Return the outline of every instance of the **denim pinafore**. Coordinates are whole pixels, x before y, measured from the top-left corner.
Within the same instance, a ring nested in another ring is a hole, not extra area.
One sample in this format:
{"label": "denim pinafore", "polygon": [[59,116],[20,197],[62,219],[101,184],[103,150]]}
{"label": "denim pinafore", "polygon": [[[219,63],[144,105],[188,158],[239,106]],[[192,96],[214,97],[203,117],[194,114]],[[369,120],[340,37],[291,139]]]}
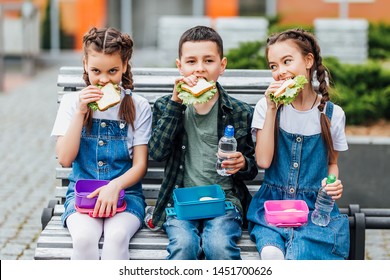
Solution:
{"label": "denim pinafore", "polygon": [[[132,160],[129,155],[127,142],[128,124],[122,121],[99,119],[93,119],[92,129],[89,133],[84,126],[81,135],[80,146],[78,154],[72,166],[72,171],[69,177],[70,181],[66,195],[66,200],[64,204],[65,210],[61,217],[63,225],[66,226],[66,220],[71,214],[75,212],[75,195],[74,190],[75,184],[78,179],[88,179],[111,180],[123,174],[132,167]],[[125,189],[125,200],[127,204],[126,211],[135,215],[140,221],[142,226],[145,213],[144,210],[146,205],[144,196],[142,192],[142,184],[139,182]]]}
{"label": "denim pinafore", "polygon": [[[251,238],[256,244],[258,251],[261,252],[262,248],[268,245],[277,247],[283,251],[286,259],[347,259],[349,252],[349,224],[347,215],[340,213],[336,203],[331,213],[331,220],[327,227],[317,226],[311,222],[311,216],[322,179],[328,175],[327,149],[320,134],[307,136],[288,133],[279,127],[276,157],[269,168],[265,170],[264,182],[253,198],[249,208],[247,216],[249,223],[248,230]],[[308,224],[294,228],[290,227],[284,228],[271,225],[266,222],[264,212],[264,203],[268,200],[305,200],[309,208]],[[327,101],[326,114],[331,120],[333,110],[333,103]],[[277,121],[280,122],[280,109],[277,115]]]}

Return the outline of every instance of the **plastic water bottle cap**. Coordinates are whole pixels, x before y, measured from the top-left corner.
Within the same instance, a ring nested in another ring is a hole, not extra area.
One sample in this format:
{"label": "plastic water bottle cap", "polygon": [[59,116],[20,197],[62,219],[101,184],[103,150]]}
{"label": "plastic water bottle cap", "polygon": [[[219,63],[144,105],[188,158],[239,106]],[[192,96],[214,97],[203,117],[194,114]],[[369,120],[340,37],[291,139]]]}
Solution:
{"label": "plastic water bottle cap", "polygon": [[224,133],[225,136],[230,137],[234,137],[234,127],[231,125],[227,125],[229,126],[226,126]]}
{"label": "plastic water bottle cap", "polygon": [[327,179],[326,183],[329,184],[334,183],[336,180],[336,176],[333,174],[329,174],[327,178]]}

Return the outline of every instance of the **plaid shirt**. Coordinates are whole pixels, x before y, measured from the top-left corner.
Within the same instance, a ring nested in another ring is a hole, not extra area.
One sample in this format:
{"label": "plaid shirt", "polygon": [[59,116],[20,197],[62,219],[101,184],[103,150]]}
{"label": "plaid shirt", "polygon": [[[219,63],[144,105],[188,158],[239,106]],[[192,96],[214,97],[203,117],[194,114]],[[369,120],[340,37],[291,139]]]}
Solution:
{"label": "plaid shirt", "polygon": [[[149,154],[155,161],[166,161],[164,174],[165,174],[160,190],[153,215],[153,224],[161,227],[165,220],[165,207],[173,207],[173,189],[183,187],[184,169],[184,162],[188,138],[183,123],[186,106],[171,100],[172,94],[158,98],[154,104],[152,126],[152,134],[148,144],[149,148]],[[225,129],[226,125],[232,125],[235,129],[235,137],[237,140],[237,150],[241,152],[245,157],[247,168],[244,172],[241,170],[232,176],[234,187],[234,193],[240,200],[245,214],[251,198],[251,196],[243,180],[251,180],[255,178],[258,172],[257,166],[254,157],[254,145],[251,133],[251,123],[253,115],[253,109],[250,105],[229,96],[219,83],[217,84],[219,94],[218,123],[218,138],[222,137]]]}

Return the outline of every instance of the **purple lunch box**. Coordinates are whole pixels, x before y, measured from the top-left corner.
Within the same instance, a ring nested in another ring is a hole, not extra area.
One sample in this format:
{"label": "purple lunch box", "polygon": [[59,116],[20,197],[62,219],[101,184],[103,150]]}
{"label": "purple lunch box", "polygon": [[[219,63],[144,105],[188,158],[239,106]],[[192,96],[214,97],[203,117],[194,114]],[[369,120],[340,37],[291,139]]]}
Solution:
{"label": "purple lunch box", "polygon": [[[92,198],[87,198],[88,195],[92,192],[98,188],[108,184],[111,181],[105,180],[83,179],[81,179],[76,182],[75,189],[75,205],[80,208],[90,209],[94,209],[96,201],[98,196],[96,196]],[[118,208],[122,206],[124,202],[125,191],[121,190],[120,192],[118,201],[117,206]]]}

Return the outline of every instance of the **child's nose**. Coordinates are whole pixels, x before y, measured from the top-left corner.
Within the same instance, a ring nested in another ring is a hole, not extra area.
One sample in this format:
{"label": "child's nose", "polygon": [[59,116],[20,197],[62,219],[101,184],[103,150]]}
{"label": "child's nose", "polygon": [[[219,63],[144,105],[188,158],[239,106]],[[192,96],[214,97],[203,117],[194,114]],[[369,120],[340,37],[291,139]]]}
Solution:
{"label": "child's nose", "polygon": [[199,72],[203,72],[205,68],[203,63],[202,62],[198,62],[200,63],[197,63],[196,67],[196,71]]}
{"label": "child's nose", "polygon": [[105,84],[109,82],[110,80],[108,76],[106,75],[101,75],[99,78],[99,80],[101,84]]}

